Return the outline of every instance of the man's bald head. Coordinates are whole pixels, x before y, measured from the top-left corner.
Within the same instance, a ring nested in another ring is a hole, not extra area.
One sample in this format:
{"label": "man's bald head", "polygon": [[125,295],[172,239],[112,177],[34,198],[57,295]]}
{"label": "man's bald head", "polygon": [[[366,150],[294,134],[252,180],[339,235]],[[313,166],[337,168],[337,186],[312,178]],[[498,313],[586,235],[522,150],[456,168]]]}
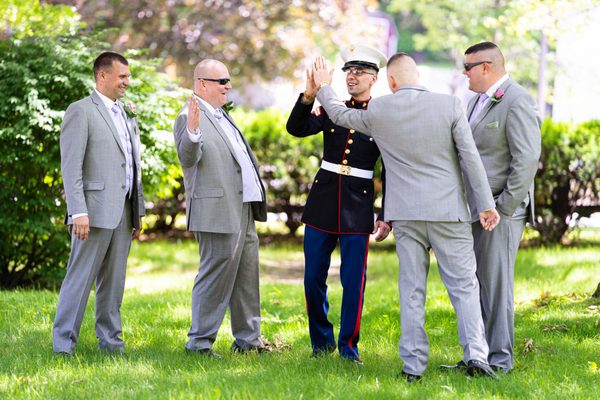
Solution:
{"label": "man's bald head", "polygon": [[232,88],[228,69],[222,62],[212,59],[205,59],[198,63],[194,70],[194,93],[215,108],[223,106],[227,101],[227,92]]}
{"label": "man's bald head", "polygon": [[206,77],[215,71],[226,67],[223,63],[217,60],[211,59],[204,59],[197,64],[194,70],[194,80],[197,81],[198,79]]}
{"label": "man's bald head", "polygon": [[416,63],[415,63],[414,59],[405,53],[397,53],[388,60],[387,67],[388,83],[391,91],[395,93],[399,88],[400,86],[410,84],[418,84],[419,79],[419,75]]}

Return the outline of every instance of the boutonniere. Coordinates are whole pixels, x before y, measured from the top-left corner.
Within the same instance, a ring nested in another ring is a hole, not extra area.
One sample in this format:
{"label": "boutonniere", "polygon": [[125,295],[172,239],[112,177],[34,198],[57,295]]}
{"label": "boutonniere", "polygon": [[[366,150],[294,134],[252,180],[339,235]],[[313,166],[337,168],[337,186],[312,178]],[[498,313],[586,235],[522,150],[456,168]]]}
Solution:
{"label": "boutonniere", "polygon": [[495,103],[499,103],[502,99],[505,93],[501,88],[498,88],[490,99],[491,101]]}
{"label": "boutonniere", "polygon": [[125,105],[124,109],[127,116],[130,119],[136,118],[136,109],[134,104],[130,102],[129,102]]}
{"label": "boutonniere", "polygon": [[232,101],[228,101],[230,102],[225,103],[221,108],[228,114],[232,111],[235,106],[235,105]]}

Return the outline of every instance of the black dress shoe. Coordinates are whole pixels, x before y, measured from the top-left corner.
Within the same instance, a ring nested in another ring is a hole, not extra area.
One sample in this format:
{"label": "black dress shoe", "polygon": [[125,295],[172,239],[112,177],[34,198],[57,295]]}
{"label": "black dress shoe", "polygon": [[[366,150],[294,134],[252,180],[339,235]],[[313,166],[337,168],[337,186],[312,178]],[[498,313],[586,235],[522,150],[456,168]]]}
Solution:
{"label": "black dress shoe", "polygon": [[399,376],[405,378],[408,383],[415,383],[421,380],[422,378],[422,376],[420,375],[416,375],[408,373],[402,370]]}
{"label": "black dress shoe", "polygon": [[486,363],[476,360],[470,360],[467,364],[467,374],[471,376],[484,375],[490,377],[494,379],[499,379],[491,367]]}
{"label": "black dress shoe", "polygon": [[271,350],[270,349],[262,344],[258,346],[251,346],[247,348],[242,347],[238,345],[236,341],[235,340],[232,344],[231,349],[233,352],[245,354],[250,352],[255,351],[260,354],[269,352]]}
{"label": "black dress shoe", "polygon": [[330,345],[323,348],[314,348],[313,346],[313,349],[311,357],[316,358],[332,353],[336,350],[336,346],[334,345]]}
{"label": "black dress shoe", "polygon": [[218,359],[223,359],[223,356],[214,351],[212,348],[196,349],[190,349],[186,347],[186,351],[189,353],[192,353],[200,355],[204,357]]}
{"label": "black dress shoe", "polygon": [[453,365],[440,365],[439,368],[441,370],[462,370],[467,369],[467,364],[462,360],[460,360],[460,361]]}

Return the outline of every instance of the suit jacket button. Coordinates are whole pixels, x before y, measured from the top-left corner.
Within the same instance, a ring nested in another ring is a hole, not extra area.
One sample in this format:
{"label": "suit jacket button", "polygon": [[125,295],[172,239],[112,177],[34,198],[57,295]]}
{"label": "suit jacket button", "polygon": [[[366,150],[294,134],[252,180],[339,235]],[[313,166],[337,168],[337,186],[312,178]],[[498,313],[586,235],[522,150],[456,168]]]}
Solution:
{"label": "suit jacket button", "polygon": [[124,189],[125,189],[125,185],[122,185],[121,188]]}
{"label": "suit jacket button", "polygon": [[243,194],[243,191],[241,190],[237,193],[242,194]]}
{"label": "suit jacket button", "polygon": [[125,168],[125,163],[122,163],[121,166],[123,168]]}

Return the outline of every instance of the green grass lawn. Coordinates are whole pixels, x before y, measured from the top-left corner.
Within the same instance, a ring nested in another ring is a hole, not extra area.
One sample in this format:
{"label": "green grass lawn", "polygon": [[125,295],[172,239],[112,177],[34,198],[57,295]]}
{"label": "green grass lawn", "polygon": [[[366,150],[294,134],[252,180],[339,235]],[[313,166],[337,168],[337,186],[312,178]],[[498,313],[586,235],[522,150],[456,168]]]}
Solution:
{"label": "green grass lawn", "polygon": [[[225,356],[224,360],[205,359],[183,352],[190,322],[191,290],[198,262],[197,245],[191,241],[134,243],[129,265],[126,290],[122,311],[126,353],[117,357],[98,353],[94,331],[94,295],[90,298],[75,357],[69,358],[52,354],[51,333],[58,292],[26,290],[0,293],[0,398],[82,399],[213,398],[323,399],[380,398],[463,399],[498,398],[557,399],[597,399],[600,392],[600,301],[589,297],[600,280],[600,246],[520,250],[516,272],[516,370],[497,381],[484,378],[470,378],[459,372],[440,372],[439,364],[456,362],[463,356],[457,340],[455,317],[434,262],[429,278],[426,325],[431,345],[430,364],[421,383],[410,385],[397,377],[402,365],[396,348],[400,333],[397,286],[397,259],[389,242],[371,248],[360,344],[364,367],[354,366],[335,355],[312,359],[302,285],[302,251],[299,245],[274,245],[261,247],[262,333],[277,349],[271,354],[234,355],[229,350],[232,340],[228,318],[224,321],[214,349]],[[330,281],[331,318],[338,327],[341,290],[334,267]]]}

